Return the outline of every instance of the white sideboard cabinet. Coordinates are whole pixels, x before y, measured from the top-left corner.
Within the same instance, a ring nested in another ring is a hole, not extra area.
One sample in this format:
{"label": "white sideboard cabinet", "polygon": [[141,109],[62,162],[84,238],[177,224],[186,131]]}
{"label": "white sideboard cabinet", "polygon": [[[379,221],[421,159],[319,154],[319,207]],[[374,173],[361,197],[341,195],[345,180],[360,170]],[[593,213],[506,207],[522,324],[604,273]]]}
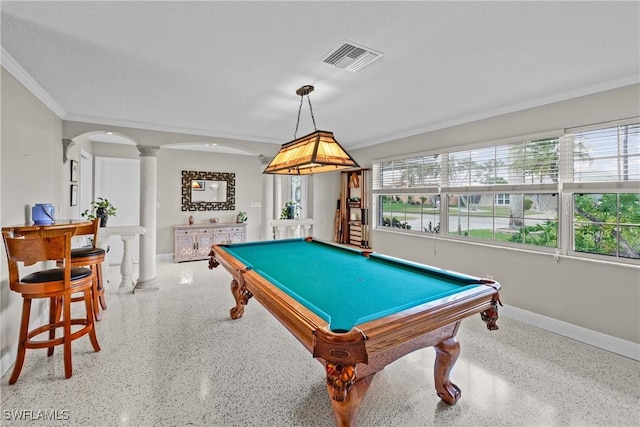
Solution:
{"label": "white sideboard cabinet", "polygon": [[246,239],[246,223],[215,223],[213,224],[174,225],[174,252],[173,261],[178,262],[200,260],[207,259],[212,245],[214,244],[235,243],[244,242]]}

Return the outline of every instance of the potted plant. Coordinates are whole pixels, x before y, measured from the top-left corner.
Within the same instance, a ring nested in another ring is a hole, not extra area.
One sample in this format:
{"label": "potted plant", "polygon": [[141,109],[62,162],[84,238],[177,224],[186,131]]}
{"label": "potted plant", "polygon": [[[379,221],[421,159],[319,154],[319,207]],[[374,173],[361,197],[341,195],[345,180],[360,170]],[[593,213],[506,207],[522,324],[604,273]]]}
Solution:
{"label": "potted plant", "polygon": [[248,217],[246,212],[241,211],[237,214],[236,218],[236,222],[239,223],[243,223],[247,221]]}
{"label": "potted plant", "polygon": [[281,219],[293,219],[300,214],[301,206],[297,205],[297,203],[293,202],[287,202],[283,208],[281,212],[280,220]]}
{"label": "potted plant", "polygon": [[116,216],[116,209],[111,203],[108,199],[103,198],[99,197],[97,201],[91,201],[91,209],[88,209],[81,213],[81,216],[86,218],[92,220],[96,218],[100,218],[100,227],[106,227],[107,223],[108,216]]}

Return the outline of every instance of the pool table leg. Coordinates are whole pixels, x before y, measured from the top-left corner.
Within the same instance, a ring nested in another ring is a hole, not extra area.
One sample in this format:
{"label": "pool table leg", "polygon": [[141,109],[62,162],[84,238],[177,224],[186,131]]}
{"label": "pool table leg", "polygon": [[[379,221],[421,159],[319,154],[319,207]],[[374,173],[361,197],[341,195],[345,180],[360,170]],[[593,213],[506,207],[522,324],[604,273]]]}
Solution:
{"label": "pool table leg", "polygon": [[[328,370],[327,375],[327,389],[332,406],[337,427],[347,427],[354,426],[357,413],[360,403],[367,391],[375,374],[359,379],[345,388],[340,384],[336,384]],[[355,369],[355,366],[348,367]],[[355,381],[355,372],[353,378]]]}
{"label": "pool table leg", "polygon": [[244,306],[247,305],[248,301],[253,295],[244,285],[242,278],[240,283],[234,278],[231,283],[231,291],[234,298],[237,304],[230,310],[230,317],[235,320],[242,317],[244,312]]}
{"label": "pool table leg", "polygon": [[461,396],[461,392],[459,388],[449,380],[449,375],[459,355],[460,349],[460,345],[454,336],[435,345],[436,357],[434,369],[435,383],[437,394],[443,401],[451,405],[455,404]]}

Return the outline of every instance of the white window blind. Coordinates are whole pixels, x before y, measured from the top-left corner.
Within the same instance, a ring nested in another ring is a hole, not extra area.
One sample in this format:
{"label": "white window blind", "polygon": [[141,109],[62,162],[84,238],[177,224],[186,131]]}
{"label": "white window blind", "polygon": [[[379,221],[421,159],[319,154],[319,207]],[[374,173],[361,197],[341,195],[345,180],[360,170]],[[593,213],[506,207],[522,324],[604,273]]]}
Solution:
{"label": "white window blind", "polygon": [[558,182],[559,138],[552,138],[535,141],[529,141],[450,153],[448,157],[448,189],[475,187],[490,187],[498,185],[508,185],[513,188],[524,186],[553,184]]}
{"label": "white window blind", "polygon": [[437,189],[440,184],[440,176],[441,170],[440,155],[430,155],[428,156],[419,156],[396,160],[374,162],[372,170],[373,186],[373,190],[424,189]]}
{"label": "white window blind", "polygon": [[573,164],[572,180],[576,183],[599,182],[613,182],[636,181],[640,180],[640,124],[636,123],[570,134],[566,137],[573,145],[573,155],[571,160]]}

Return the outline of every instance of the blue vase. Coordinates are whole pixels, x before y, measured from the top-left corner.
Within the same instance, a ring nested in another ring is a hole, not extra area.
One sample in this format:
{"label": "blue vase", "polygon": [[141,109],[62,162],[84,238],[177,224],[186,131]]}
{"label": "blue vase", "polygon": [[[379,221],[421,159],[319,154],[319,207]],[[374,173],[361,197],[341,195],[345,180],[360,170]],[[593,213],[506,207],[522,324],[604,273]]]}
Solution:
{"label": "blue vase", "polygon": [[51,224],[55,223],[55,209],[53,205],[48,203],[44,203],[40,204],[35,204],[32,208],[32,218],[33,222],[37,225],[44,225]]}

